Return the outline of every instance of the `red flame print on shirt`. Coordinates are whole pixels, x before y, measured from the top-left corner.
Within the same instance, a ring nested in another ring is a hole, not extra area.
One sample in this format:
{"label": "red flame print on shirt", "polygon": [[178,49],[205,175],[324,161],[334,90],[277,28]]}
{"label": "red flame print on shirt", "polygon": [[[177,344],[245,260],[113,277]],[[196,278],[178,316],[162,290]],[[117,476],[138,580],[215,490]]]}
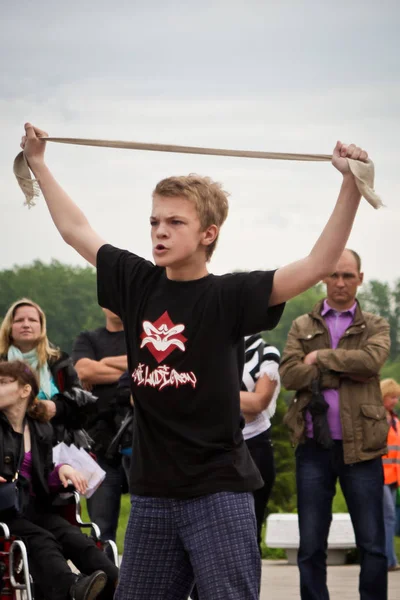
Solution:
{"label": "red flame print on shirt", "polygon": [[153,324],[149,321],[144,321],[142,325],[144,330],[140,337],[142,339],[141,348],[146,346],[159,364],[166,358],[177,348],[184,352],[187,339],[182,333],[186,326],[182,324],[174,324],[170,318],[166,310]]}

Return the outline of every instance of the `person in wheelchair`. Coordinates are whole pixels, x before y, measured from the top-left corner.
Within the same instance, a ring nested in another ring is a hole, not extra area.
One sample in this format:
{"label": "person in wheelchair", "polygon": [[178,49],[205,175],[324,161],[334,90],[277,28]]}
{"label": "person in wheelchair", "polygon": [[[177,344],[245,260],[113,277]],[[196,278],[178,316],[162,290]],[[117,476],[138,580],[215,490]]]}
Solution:
{"label": "person in wheelchair", "polygon": [[[80,494],[86,491],[86,481],[78,471],[67,464],[54,466],[52,462],[52,428],[48,420],[48,411],[37,398],[39,387],[34,373],[26,363],[16,360],[8,362],[0,362],[0,520],[7,524],[12,535],[22,538],[27,547],[29,566],[38,595],[46,600],[112,600],[118,577],[118,569],[96,545],[94,541],[58,514],[52,503],[57,493],[71,482]],[[73,573],[66,560],[71,560],[81,574]],[[11,487],[14,495],[6,493]]]}

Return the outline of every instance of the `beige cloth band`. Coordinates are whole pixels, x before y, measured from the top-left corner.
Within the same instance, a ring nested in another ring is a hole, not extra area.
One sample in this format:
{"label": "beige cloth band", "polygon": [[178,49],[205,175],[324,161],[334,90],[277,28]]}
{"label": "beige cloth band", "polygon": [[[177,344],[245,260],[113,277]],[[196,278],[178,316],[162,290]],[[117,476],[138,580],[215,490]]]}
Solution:
{"label": "beige cloth band", "polygon": [[[325,162],[332,160],[332,155],[318,154],[303,154],[237,150],[207,148],[187,146],[106,140],[73,138],[47,137],[46,141],[66,144],[129,149],[165,152],[222,156],[280,160],[311,161]],[[351,170],[355,178],[358,189],[362,195],[375,209],[383,205],[381,200],[374,190],[374,166],[372,161],[365,162],[347,159]],[[21,152],[14,161],[14,173],[26,199],[26,204],[30,207],[34,205],[34,198],[39,195],[40,189],[37,181],[33,180],[24,154]]]}

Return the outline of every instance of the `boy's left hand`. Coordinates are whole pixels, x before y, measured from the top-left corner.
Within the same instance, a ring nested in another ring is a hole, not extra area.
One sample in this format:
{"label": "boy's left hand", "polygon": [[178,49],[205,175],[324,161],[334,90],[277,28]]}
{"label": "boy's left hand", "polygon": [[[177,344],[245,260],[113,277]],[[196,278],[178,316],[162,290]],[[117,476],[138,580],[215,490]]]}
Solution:
{"label": "boy's left hand", "polygon": [[87,481],[85,477],[78,471],[69,465],[64,464],[60,468],[58,474],[63,487],[68,487],[70,481],[79,493],[83,495],[87,489]]}
{"label": "boy's left hand", "polygon": [[350,173],[349,162],[345,159],[349,158],[355,160],[359,160],[363,162],[366,162],[368,158],[368,153],[359,147],[354,144],[347,145],[342,143],[338,141],[333,152],[332,161],[333,166],[340,172],[344,175]]}
{"label": "boy's left hand", "polygon": [[22,137],[20,145],[22,149],[30,167],[44,163],[44,156],[46,144],[44,138],[48,137],[48,134],[44,131],[36,127],[29,123],[26,123],[24,127],[25,129],[25,135]]}

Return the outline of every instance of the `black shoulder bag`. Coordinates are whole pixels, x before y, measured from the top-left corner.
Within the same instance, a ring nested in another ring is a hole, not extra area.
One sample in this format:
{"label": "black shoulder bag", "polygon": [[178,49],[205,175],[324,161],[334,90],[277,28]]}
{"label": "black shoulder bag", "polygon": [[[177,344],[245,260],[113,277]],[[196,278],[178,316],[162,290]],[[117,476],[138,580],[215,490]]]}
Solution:
{"label": "black shoulder bag", "polygon": [[21,509],[21,505],[20,490],[18,484],[18,478],[24,455],[24,439],[22,435],[19,457],[16,472],[11,482],[0,483],[0,512],[6,511],[11,514],[18,514]]}
{"label": "black shoulder bag", "polygon": [[311,384],[311,392],[312,394],[311,399],[307,407],[312,417],[314,440],[325,449],[329,449],[333,447],[333,442],[329,428],[327,414],[329,406],[325,399],[321,390],[319,379],[314,379]]}

